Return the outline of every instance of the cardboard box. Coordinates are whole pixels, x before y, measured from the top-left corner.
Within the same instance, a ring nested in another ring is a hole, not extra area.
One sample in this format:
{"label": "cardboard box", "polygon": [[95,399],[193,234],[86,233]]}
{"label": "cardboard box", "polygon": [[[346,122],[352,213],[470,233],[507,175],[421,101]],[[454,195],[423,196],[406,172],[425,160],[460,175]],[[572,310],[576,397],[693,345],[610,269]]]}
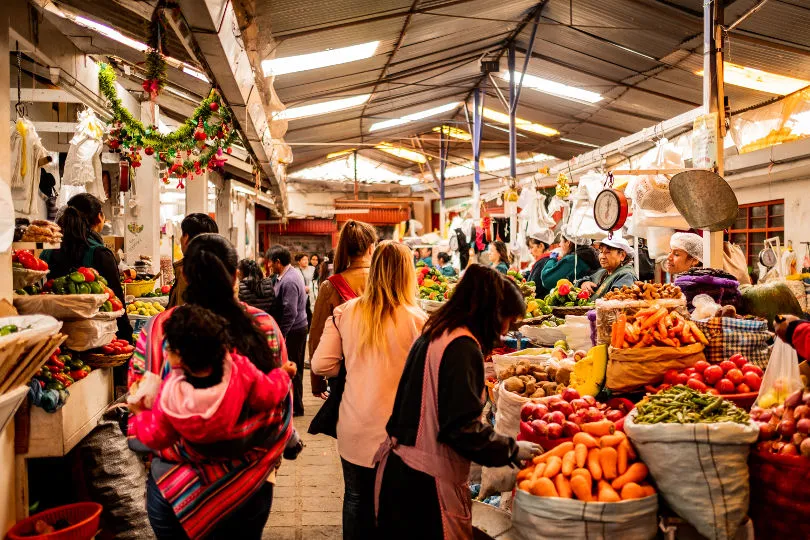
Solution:
{"label": "cardboard box", "polygon": [[118,251],[123,250],[124,244],[124,236],[104,236],[103,239],[104,245],[111,249],[116,257],[116,261],[121,262],[118,259]]}

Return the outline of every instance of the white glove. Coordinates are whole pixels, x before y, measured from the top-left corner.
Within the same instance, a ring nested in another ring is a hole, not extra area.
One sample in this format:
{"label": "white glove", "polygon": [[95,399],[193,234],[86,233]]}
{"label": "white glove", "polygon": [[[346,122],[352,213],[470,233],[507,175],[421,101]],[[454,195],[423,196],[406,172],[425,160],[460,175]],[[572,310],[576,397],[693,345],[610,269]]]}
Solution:
{"label": "white glove", "polygon": [[527,441],[517,441],[518,449],[517,460],[521,462],[532,458],[542,453],[542,448],[540,445]]}

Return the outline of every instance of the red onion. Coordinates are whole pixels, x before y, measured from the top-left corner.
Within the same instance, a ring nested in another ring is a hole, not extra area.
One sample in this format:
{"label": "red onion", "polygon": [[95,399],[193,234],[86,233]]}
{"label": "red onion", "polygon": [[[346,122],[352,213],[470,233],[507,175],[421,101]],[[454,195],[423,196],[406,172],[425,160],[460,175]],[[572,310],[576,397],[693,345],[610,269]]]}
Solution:
{"label": "red onion", "polygon": [[778,430],[781,435],[785,437],[791,437],[796,431],[796,423],[792,420],[782,420],[779,425]]}
{"label": "red onion", "polygon": [[773,409],[772,412],[774,416],[781,419],[784,413],[785,407],[784,405],[779,405],[779,406]]}
{"label": "red onion", "polygon": [[787,408],[794,408],[802,402],[803,395],[802,390],[797,390],[788,396],[783,405]]}
{"label": "red onion", "polygon": [[549,439],[556,439],[561,437],[563,433],[563,429],[561,425],[556,423],[549,423],[548,426],[548,435],[547,435]]}
{"label": "red onion", "polygon": [[809,391],[802,393],[802,402],[806,405],[810,406],[810,391]]}
{"label": "red onion", "polygon": [[769,424],[765,423],[759,423],[759,441],[766,441],[772,439],[776,434],[776,429]]}
{"label": "red onion", "polygon": [[810,407],[806,405],[798,405],[794,410],[794,419],[810,418]]}
{"label": "red onion", "polygon": [[762,441],[758,443],[756,447],[757,451],[762,452],[771,452],[772,445],[772,441]]}
{"label": "red onion", "polygon": [[810,418],[802,418],[796,422],[796,430],[802,434],[806,434],[810,433]]}
{"label": "red onion", "polygon": [[810,438],[807,438],[801,443],[800,448],[801,455],[807,458],[810,458]]}
{"label": "red onion", "polygon": [[784,445],[785,445],[785,443],[781,441],[773,441],[771,447],[771,451],[774,453],[779,453]]}
{"label": "red onion", "polygon": [[782,455],[798,456],[799,454],[798,448],[794,444],[790,443],[786,443],[780,450],[779,454]]}
{"label": "red onion", "polygon": [[570,421],[563,423],[562,432],[565,437],[573,437],[575,434],[580,432],[581,430],[579,425]]}
{"label": "red onion", "polygon": [[792,443],[798,447],[803,441],[807,436],[806,434],[797,432],[792,436],[791,441]]}

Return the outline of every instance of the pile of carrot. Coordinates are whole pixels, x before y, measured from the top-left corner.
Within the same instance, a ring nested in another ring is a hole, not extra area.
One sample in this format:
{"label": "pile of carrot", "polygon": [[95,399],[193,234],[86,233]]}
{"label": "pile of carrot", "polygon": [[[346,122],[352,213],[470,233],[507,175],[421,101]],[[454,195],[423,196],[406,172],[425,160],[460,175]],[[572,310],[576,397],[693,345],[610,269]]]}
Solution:
{"label": "pile of carrot", "polygon": [[633,315],[620,314],[612,326],[611,346],[615,348],[638,348],[656,346],[678,347],[699,342],[708,346],[708,341],[705,336],[695,323],[687,319],[675,310],[671,311],[664,307],[654,305],[637,312]]}
{"label": "pile of carrot", "polygon": [[537,496],[548,497],[573,498],[585,502],[615,502],[642,498],[656,494],[655,489],[647,482],[648,468],[639,461],[635,451],[623,432],[609,430],[599,427],[594,430],[604,434],[595,436],[585,431],[575,434],[572,441],[563,443],[548,452],[534,458],[530,464],[516,475],[519,489]]}

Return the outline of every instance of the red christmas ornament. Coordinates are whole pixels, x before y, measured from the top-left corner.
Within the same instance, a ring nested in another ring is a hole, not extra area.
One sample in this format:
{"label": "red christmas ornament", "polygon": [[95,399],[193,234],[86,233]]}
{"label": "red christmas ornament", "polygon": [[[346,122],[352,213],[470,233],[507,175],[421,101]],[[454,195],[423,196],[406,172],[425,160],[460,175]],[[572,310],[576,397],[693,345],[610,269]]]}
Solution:
{"label": "red christmas ornament", "polygon": [[220,105],[216,102],[211,102],[209,105],[209,109],[214,112],[215,112],[218,110],[219,106]]}
{"label": "red christmas ornament", "polygon": [[154,154],[154,149],[151,147],[147,147],[144,149],[144,153],[148,156],[150,156]]}
{"label": "red christmas ornament", "polygon": [[231,154],[232,152],[231,146],[230,148],[229,146],[226,150],[227,154]]}
{"label": "red christmas ornament", "polygon": [[108,141],[108,145],[112,150],[118,149],[120,145],[120,141],[117,139],[111,139]]}

